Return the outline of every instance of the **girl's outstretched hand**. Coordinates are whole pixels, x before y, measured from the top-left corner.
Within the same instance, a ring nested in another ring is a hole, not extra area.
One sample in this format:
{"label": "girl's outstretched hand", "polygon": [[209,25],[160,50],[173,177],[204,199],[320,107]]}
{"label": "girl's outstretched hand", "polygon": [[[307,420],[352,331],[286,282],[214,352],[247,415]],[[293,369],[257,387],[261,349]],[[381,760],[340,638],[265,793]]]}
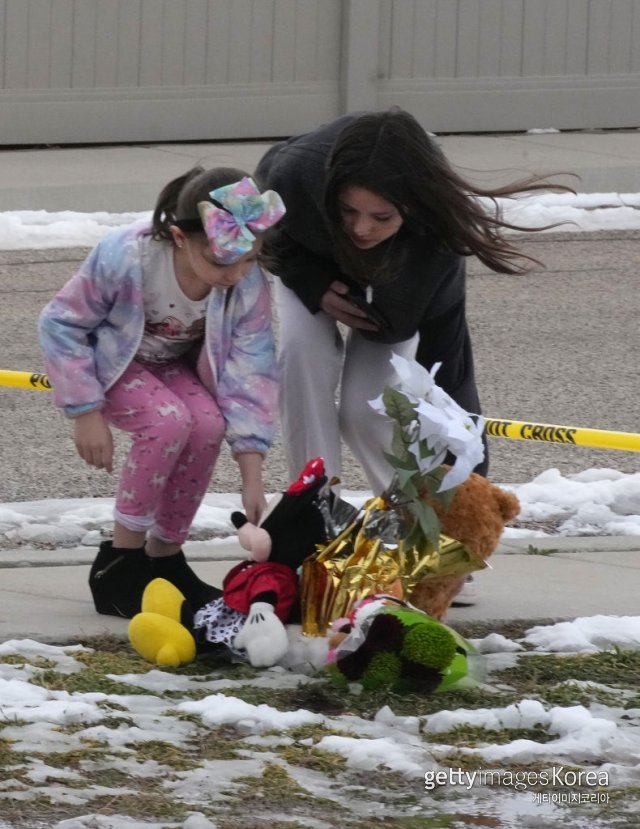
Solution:
{"label": "girl's outstretched hand", "polygon": [[111,432],[101,412],[96,409],[81,415],[75,418],[75,443],[77,451],[86,463],[99,469],[105,469],[108,473],[112,473],[113,451],[113,440]]}
{"label": "girl's outstretched hand", "polygon": [[243,486],[242,495],[242,502],[245,513],[249,521],[254,524],[258,524],[260,518],[266,507],[266,501],[263,489],[262,484],[252,484],[250,483]]}
{"label": "girl's outstretched hand", "polygon": [[262,476],[263,455],[256,452],[241,453],[236,457],[242,478],[242,504],[248,521],[257,525],[266,505]]}
{"label": "girl's outstretched hand", "polygon": [[347,285],[339,281],[334,281],[322,297],[320,304],[323,311],[333,318],[352,328],[374,331],[378,331],[378,326],[371,321],[365,312],[346,298],[349,289]]}

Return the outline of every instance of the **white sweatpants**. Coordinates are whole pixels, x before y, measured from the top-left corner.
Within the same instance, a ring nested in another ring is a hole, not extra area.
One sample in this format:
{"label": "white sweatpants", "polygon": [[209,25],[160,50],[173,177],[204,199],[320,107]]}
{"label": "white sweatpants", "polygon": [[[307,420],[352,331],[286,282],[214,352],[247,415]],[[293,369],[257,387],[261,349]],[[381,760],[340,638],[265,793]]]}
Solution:
{"label": "white sweatpants", "polygon": [[392,470],[382,454],[391,450],[392,423],[370,407],[368,402],[381,394],[386,386],[398,383],[398,378],[389,361],[393,352],[413,360],[419,337],[391,345],[369,341],[352,328],[344,337],[336,321],[322,311],[312,315],[295,294],[275,278],[275,295],[279,324],[279,357],[281,372],[280,413],[290,479],[295,480],[308,460],[321,455],[324,459],[328,476],[341,476],[341,436],[362,466],[374,495],[382,492],[391,481]]}

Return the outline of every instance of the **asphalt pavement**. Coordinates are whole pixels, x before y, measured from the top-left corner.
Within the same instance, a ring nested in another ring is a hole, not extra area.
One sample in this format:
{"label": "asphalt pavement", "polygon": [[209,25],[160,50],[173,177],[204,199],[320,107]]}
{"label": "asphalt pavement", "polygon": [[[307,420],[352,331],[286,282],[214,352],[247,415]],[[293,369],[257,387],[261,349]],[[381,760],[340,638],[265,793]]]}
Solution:
{"label": "asphalt pavement", "polygon": [[[589,234],[566,232],[522,237],[522,248],[544,264],[525,276],[492,275],[474,260],[470,261],[468,312],[485,415],[495,417],[638,433],[637,396],[640,360],[637,253],[640,231],[603,231]],[[0,151],[0,211],[26,210],[131,211],[150,209],[162,185],[194,164],[240,166],[250,171],[271,142],[15,149]],[[556,552],[540,551],[528,541],[503,543],[492,560],[493,569],[479,576],[480,596],[476,607],[452,610],[450,620],[558,619],[600,613],[626,615],[638,612],[640,538],[620,538],[543,539]],[[533,173],[575,173],[580,179],[560,178],[582,192],[640,192],[640,131],[613,131],[525,135],[439,136],[441,147],[463,174],[485,184],[511,180]],[[124,633],[126,622],[94,614],[85,581],[95,548],[36,550],[0,548],[0,640],[22,635],[54,642],[105,631]],[[0,502],[72,497],[113,496],[113,478],[83,466],[75,454],[66,422],[55,412],[48,393],[0,388]],[[0,368],[29,371],[41,369],[35,319],[44,303],[69,277],[86,253],[86,249],[0,251]],[[637,472],[638,453],[490,438],[491,478],[498,483],[527,481],[552,466],[567,474],[598,466]],[[216,583],[242,552],[232,539],[224,545],[187,545],[198,573]],[[267,487],[274,493],[288,484],[280,443],[275,444],[266,465]],[[239,481],[234,463],[223,454],[210,489],[219,492],[237,491]],[[347,454],[342,483],[349,489],[367,488],[361,472]]]}

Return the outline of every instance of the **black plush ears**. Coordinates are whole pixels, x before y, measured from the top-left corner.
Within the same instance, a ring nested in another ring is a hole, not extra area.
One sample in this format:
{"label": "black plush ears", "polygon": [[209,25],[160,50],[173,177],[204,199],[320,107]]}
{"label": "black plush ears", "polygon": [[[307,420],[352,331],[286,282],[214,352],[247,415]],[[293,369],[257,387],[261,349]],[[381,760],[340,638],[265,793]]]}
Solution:
{"label": "black plush ears", "polygon": [[241,546],[248,551],[254,560],[276,562],[297,569],[305,558],[315,551],[315,545],[328,541],[324,518],[319,506],[320,491],[327,481],[322,458],[315,458],[306,465],[297,481],[292,484],[286,492],[275,496],[269,504],[258,526],[249,523],[242,512],[234,512],[230,517],[237,530]]}

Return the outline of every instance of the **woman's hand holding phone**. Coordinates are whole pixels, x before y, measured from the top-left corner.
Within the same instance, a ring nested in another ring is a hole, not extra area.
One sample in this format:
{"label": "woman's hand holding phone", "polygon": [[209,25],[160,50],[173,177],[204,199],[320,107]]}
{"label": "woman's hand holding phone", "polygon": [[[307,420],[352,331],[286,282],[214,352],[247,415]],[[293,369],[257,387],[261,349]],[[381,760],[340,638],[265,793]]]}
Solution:
{"label": "woman's hand holding phone", "polygon": [[[321,299],[321,309],[330,316],[348,326],[357,329],[375,331],[388,327],[386,321],[368,304],[364,298],[350,293],[349,288],[346,284],[335,280]],[[378,316],[377,323],[374,317]]]}

